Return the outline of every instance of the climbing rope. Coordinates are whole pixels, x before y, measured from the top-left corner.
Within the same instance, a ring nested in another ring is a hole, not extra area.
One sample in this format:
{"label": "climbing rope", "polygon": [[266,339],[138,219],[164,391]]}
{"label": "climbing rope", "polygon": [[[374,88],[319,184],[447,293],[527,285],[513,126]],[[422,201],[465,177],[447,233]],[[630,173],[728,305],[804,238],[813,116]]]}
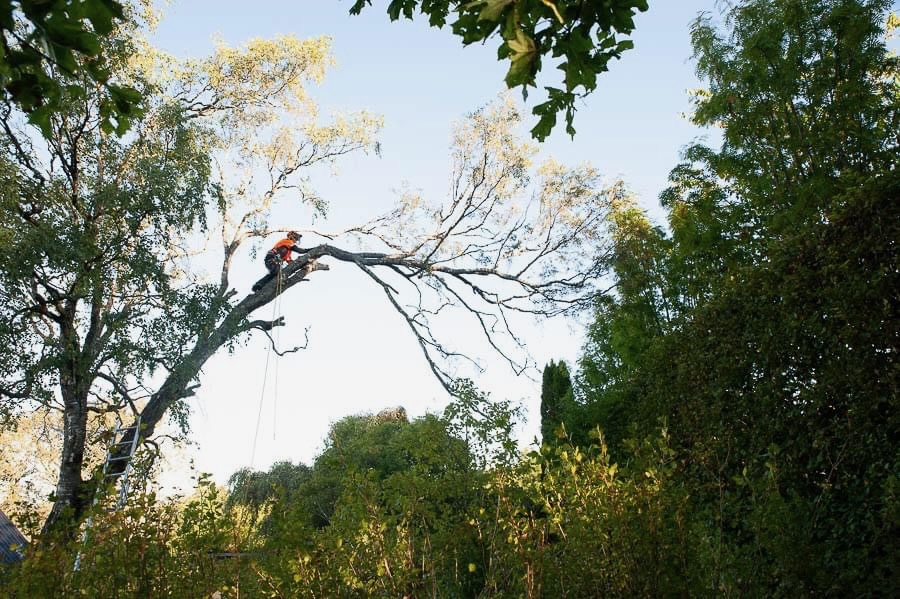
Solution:
{"label": "climbing rope", "polygon": [[[250,458],[249,467],[252,471],[254,464],[265,394],[268,378],[269,363],[271,355],[273,351],[273,345],[277,345],[281,333],[276,328],[275,340],[269,344],[266,354],[262,385],[258,406],[258,411]],[[273,303],[272,322],[275,322],[280,316],[282,285],[283,283],[280,269],[276,278],[276,296]],[[274,389],[273,412],[273,440],[275,437],[275,423],[277,404],[278,380],[278,361],[276,356],[274,368]]]}
{"label": "climbing rope", "polygon": [[[277,428],[277,407],[278,397],[279,367],[280,361],[276,356],[274,372],[273,393],[273,441],[276,440]],[[281,317],[282,287],[283,283],[280,271],[277,283],[277,293],[275,301],[276,305],[275,309],[279,318]],[[280,338],[281,326],[275,328],[274,342],[270,347],[271,350],[274,345],[275,350],[280,346]]]}
{"label": "climbing rope", "polygon": [[[252,481],[250,477],[253,473],[263,407],[268,379],[269,363],[274,347],[277,347],[279,338],[277,330],[275,340],[269,343],[266,353],[261,391],[258,404],[257,417],[248,469],[248,478],[244,481],[243,498],[239,503],[246,507]],[[276,281],[276,296],[273,302],[272,317],[272,323],[280,318],[282,286],[283,284],[281,271],[279,270]],[[240,519],[241,523],[236,540],[237,547],[243,546],[249,538],[241,538],[240,529],[245,529],[244,532],[249,536],[251,527],[245,527],[247,511],[242,511]],[[276,356],[274,367],[274,387],[273,414],[277,403],[278,379],[278,361]],[[273,439],[275,434],[273,428]]]}

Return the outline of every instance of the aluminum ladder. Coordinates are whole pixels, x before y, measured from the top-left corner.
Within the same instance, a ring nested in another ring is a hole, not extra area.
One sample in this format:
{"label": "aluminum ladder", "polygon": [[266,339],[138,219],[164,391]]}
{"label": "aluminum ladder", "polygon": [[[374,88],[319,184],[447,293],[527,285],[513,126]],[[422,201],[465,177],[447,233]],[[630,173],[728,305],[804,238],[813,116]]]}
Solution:
{"label": "aluminum ladder", "polygon": [[[100,501],[107,487],[111,484],[117,487],[115,504],[107,510],[113,512],[122,509],[126,504],[131,483],[132,460],[136,451],[140,435],[141,418],[139,414],[130,426],[122,426],[121,421],[116,424],[113,437],[113,441],[108,448],[102,471],[101,482],[92,502],[92,511]],[[81,543],[82,547],[87,543],[89,532],[93,522],[93,516],[89,516],[86,520],[82,534]],[[112,463],[125,461],[125,466],[120,472],[111,472]],[[80,570],[82,551],[79,549],[74,566],[75,571]],[[128,436],[130,431],[134,431],[131,439],[125,440]]]}

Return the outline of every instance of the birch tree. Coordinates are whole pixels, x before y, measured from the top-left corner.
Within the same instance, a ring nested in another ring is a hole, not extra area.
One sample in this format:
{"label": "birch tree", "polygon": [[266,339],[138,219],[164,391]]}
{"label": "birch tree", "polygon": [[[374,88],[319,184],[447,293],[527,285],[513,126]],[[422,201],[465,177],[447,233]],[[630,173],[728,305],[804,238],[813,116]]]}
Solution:
{"label": "birch tree", "polygon": [[[433,324],[450,312],[461,311],[517,372],[529,367],[527,349],[515,331],[513,315],[554,316],[590,306],[605,271],[604,214],[622,186],[604,187],[596,170],[586,165],[570,168],[551,161],[535,166],[536,149],[514,134],[520,117],[511,102],[502,102],[477,111],[458,125],[453,138],[449,190],[443,200],[404,194],[393,211],[345,231],[317,232],[322,242],[309,248],[260,292],[242,296],[231,284],[231,266],[245,246],[274,232],[267,219],[275,203],[294,199],[320,213],[328,207],[310,182],[309,169],[352,152],[374,150],[380,119],[361,112],[322,123],[306,86],[322,79],[331,60],[328,40],[255,40],[238,49],[220,46],[208,60],[180,61],[140,45],[121,59],[121,67],[149,99],[145,115],[126,139],[110,139],[103,135],[96,106],[88,97],[53,118],[53,133],[44,143],[28,133],[13,106],[4,111],[3,200],[0,274],[3,278],[0,338],[12,350],[2,356],[1,409],[12,416],[35,404],[63,415],[63,444],[57,488],[45,532],[81,518],[96,492],[99,475],[85,460],[87,415],[114,412],[127,423],[140,418],[140,444],[151,443],[164,416],[186,428],[189,400],[201,383],[201,369],[212,356],[255,331],[267,335],[284,320],[257,318],[255,312],[315,272],[340,267],[360,268],[400,315],[422,351],[423,362],[450,392],[455,391],[454,363],[476,359],[437,334]],[[221,268],[214,280],[203,279],[194,259],[205,238],[218,238]]]}
{"label": "birch tree", "polygon": [[[3,208],[0,217],[0,272],[3,298],[0,336],[8,350],[1,359],[0,401],[5,415],[14,417],[36,406],[63,414],[63,439],[58,482],[46,531],[68,513],[78,518],[92,499],[96,487],[85,459],[87,422],[91,413],[138,414],[150,408],[143,440],[149,439],[163,412],[151,412],[165,398],[163,411],[185,425],[186,407],[181,401],[192,393],[196,371],[184,365],[196,340],[215,330],[215,322],[229,307],[227,279],[217,284],[202,283],[190,276],[190,240],[209,228],[209,205],[225,184],[215,170],[222,156],[262,155],[270,163],[275,180],[269,194],[297,181],[296,171],[317,161],[327,160],[364,146],[370,121],[353,119],[316,127],[314,110],[303,87],[322,78],[331,58],[327,39],[255,41],[240,49],[220,48],[207,60],[180,62],[152,51],[127,31],[116,40],[118,76],[139,88],[148,100],[145,115],[125,139],[109,138],[103,131],[102,99],[76,93],[65,103],[67,109],[51,116],[52,134],[45,139],[35,133],[16,107],[8,103],[2,108],[3,154],[0,163]],[[306,115],[289,136],[278,123],[291,113]],[[249,330],[249,323],[239,322],[230,331],[230,340]],[[262,212],[270,197],[255,205]]]}

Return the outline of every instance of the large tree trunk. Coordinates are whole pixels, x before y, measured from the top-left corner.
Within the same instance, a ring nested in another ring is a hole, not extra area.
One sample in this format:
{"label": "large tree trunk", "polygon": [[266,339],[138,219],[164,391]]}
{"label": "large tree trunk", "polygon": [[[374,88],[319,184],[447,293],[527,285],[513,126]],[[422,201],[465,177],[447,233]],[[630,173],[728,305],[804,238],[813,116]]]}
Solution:
{"label": "large tree trunk", "polygon": [[82,470],[84,458],[87,418],[87,409],[67,409],[64,417],[63,444],[60,468],[53,507],[45,523],[42,533],[45,537],[50,531],[61,530],[60,526],[65,522],[76,522],[82,516],[87,504],[82,476]]}
{"label": "large tree trunk", "polygon": [[87,420],[87,392],[73,360],[73,364],[62,372],[60,384],[65,409],[63,424],[63,443],[60,464],[60,468],[53,506],[42,530],[42,536],[46,536],[52,532],[58,532],[66,536],[74,537],[75,531],[75,523],[79,522],[91,500],[90,494],[85,490],[88,486],[82,477],[86,442]]}

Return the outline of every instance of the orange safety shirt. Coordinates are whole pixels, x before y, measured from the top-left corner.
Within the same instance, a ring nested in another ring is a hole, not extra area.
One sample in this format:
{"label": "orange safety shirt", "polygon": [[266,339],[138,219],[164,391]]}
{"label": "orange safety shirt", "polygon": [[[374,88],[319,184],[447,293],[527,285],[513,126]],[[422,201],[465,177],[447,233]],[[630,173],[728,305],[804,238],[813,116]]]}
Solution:
{"label": "orange safety shirt", "polygon": [[291,252],[296,242],[288,238],[284,238],[276,243],[273,247],[271,251],[275,252],[281,259],[287,262],[291,262],[292,260]]}

